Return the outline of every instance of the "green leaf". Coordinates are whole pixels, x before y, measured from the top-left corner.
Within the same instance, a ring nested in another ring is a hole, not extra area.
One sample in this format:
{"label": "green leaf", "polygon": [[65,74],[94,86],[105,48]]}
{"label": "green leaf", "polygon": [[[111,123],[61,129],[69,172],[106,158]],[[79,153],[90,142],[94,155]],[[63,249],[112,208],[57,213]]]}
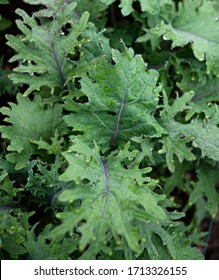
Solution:
{"label": "green leaf", "polygon": [[[8,44],[13,49],[12,66],[7,63],[11,52],[1,44],[7,55],[0,60],[0,97],[2,102],[0,133],[0,259],[45,259],[49,260],[82,259],[174,260],[187,259],[204,259],[199,248],[208,244],[204,240],[205,233],[201,232],[203,221],[209,213],[214,219],[218,211],[219,197],[217,190],[219,179],[218,171],[219,153],[219,117],[218,104],[219,100],[218,45],[219,1],[202,0],[163,0],[159,1],[139,0],[23,0],[30,5],[27,11],[33,11],[30,15],[19,9],[16,22],[19,31],[7,36]],[[0,29],[5,29],[9,23],[6,18],[1,18]],[[15,102],[13,96],[19,89],[23,95],[19,93]],[[10,1],[0,0],[1,5]],[[175,209],[184,209],[180,213]]]}
{"label": "green leaf", "polygon": [[31,143],[35,140],[39,140],[41,139],[47,142],[53,137],[56,130],[62,129],[61,114],[62,110],[61,106],[57,104],[52,107],[48,107],[46,110],[43,105],[40,97],[36,97],[32,102],[29,98],[26,98],[21,95],[17,95],[17,104],[9,103],[11,108],[4,107],[0,109],[0,112],[8,117],[4,120],[11,124],[7,126],[0,126],[0,131],[3,138],[10,140],[10,144],[7,148],[9,152],[6,157],[9,161],[16,164],[15,167],[17,170],[25,167],[31,155],[39,153],[37,150],[37,146]]}
{"label": "green leaf", "polygon": [[[66,212],[57,214],[58,218],[62,219],[62,224],[54,229],[50,235],[54,238],[61,235],[68,231],[71,232],[76,226],[78,231],[82,234],[80,241],[80,250],[84,251],[87,245],[91,244],[85,254],[87,257],[93,254],[92,258],[100,251],[107,252],[106,239],[106,232],[110,231],[117,242],[121,241],[119,236],[123,236],[132,250],[137,252],[140,249],[139,244],[141,237],[136,227],[132,224],[134,220],[158,222],[167,218],[163,208],[157,204],[165,197],[156,194],[151,191],[151,186],[155,185],[156,181],[144,176],[152,169],[148,168],[140,169],[136,166],[131,169],[125,169],[122,163],[125,159],[131,160],[134,156],[135,151],[130,153],[128,143],[119,153],[115,152],[111,153],[107,159],[101,159],[98,147],[91,149],[85,144],[77,140],[64,155],[69,164],[67,170],[60,176],[60,180],[69,181],[73,180],[77,184],[74,189],[64,191],[59,197],[60,201],[72,203],[80,200],[81,202],[79,207],[72,208],[72,212]],[[85,180],[90,183],[84,185]]]}
{"label": "green leaf", "polygon": [[[89,41],[83,44],[82,48],[83,56],[81,56],[80,64],[84,63],[87,68],[87,66],[88,62],[92,62],[92,64],[93,64],[95,60],[100,59],[105,56],[108,61],[111,61],[111,48],[109,43],[109,39],[106,38],[103,33],[104,30],[100,32],[98,32],[97,28],[93,25],[91,24],[90,28],[85,30],[82,35],[86,38],[89,38]],[[94,66],[95,68],[96,66],[96,62]],[[91,70],[88,67],[87,70]],[[83,75],[86,71],[86,69],[83,73]],[[81,67],[81,65],[78,66]]]}
{"label": "green leaf", "polygon": [[1,172],[0,181],[1,182],[0,189],[0,209],[5,209],[13,207],[15,204],[14,199],[20,190],[13,187],[13,182],[8,178],[7,173],[8,172]]}
{"label": "green leaf", "polygon": [[76,9],[80,16],[84,11],[88,11],[90,15],[90,21],[94,23],[100,30],[104,28],[105,28],[107,19],[107,9],[108,7],[102,3],[101,2],[100,0],[76,0],[77,6]]}
{"label": "green leaf", "polygon": [[138,41],[146,41],[150,39],[154,40],[154,38],[162,36],[164,40],[168,40],[172,41],[171,48],[182,47],[188,44],[190,44],[195,57],[200,61],[206,60],[206,62],[208,73],[213,73],[219,77],[219,58],[218,54],[219,38],[219,24],[218,9],[216,9],[214,1],[209,1],[190,0],[179,3],[179,7],[175,14],[172,14],[168,25],[163,22],[150,30],[146,36],[140,38]]}
{"label": "green leaf", "polygon": [[[35,90],[39,90],[43,86],[49,87],[52,92],[57,88],[64,90],[67,76],[73,67],[72,63],[68,60],[67,55],[75,55],[76,47],[82,44],[87,40],[81,39],[80,41],[79,37],[88,26],[89,13],[85,12],[76,23],[72,17],[72,11],[77,4],[73,3],[66,7],[62,6],[60,8],[53,16],[53,20],[50,22],[46,21],[39,26],[34,14],[31,18],[23,11],[18,8],[17,14],[22,17],[22,20],[17,20],[17,25],[23,34],[21,38],[11,35],[7,35],[8,45],[18,53],[9,60],[12,62],[17,61],[21,62],[19,66],[15,68],[16,73],[11,74],[12,80],[16,83],[26,84],[29,86],[23,95],[27,95]],[[66,36],[62,29],[66,24],[70,24],[69,33]]]}
{"label": "green leaf", "polygon": [[143,0],[139,0],[140,2],[142,12],[146,12],[152,15],[158,15],[160,13],[164,6],[172,6],[172,0],[165,0],[157,1]]}
{"label": "green leaf", "polygon": [[25,249],[24,243],[26,239],[26,233],[28,229],[29,231],[30,226],[28,220],[33,214],[33,212],[25,213],[18,209],[10,210],[5,209],[7,210],[1,210],[0,213],[0,231],[1,241],[2,245],[1,250],[7,251],[10,255],[12,259],[18,259],[18,256],[26,253],[26,247]]}
{"label": "green leaf", "polygon": [[134,162],[136,165],[136,161],[139,165],[144,158],[145,158],[151,163],[152,163],[154,166],[155,162],[153,155],[154,143],[147,138],[145,140],[142,136],[140,137],[132,137],[131,140],[136,143],[139,143],[141,146],[141,153],[137,156],[135,161]]}
{"label": "green leaf", "polygon": [[[173,241],[173,236],[170,235],[166,229],[165,229],[159,224],[148,223],[146,227],[140,227],[141,232],[144,237],[143,241],[144,247],[148,249],[147,250],[149,256],[151,260],[159,259],[160,251],[164,245],[167,246],[168,251],[171,257],[171,258],[176,259],[176,254],[175,247]],[[159,246],[158,247],[156,242],[155,244],[153,239],[154,235],[156,235],[160,237],[163,243],[163,244]]]}
{"label": "green leaf", "polygon": [[77,19],[78,19],[78,15],[75,9],[76,6],[75,3],[77,1],[69,0],[67,4],[65,1],[55,0],[24,0],[25,3],[33,5],[43,5],[47,7],[43,9],[38,10],[40,11],[35,12],[35,15],[38,17],[50,17],[54,16],[55,13],[60,12],[62,6],[65,6],[69,5],[73,3],[72,7],[73,7],[71,16]]}
{"label": "green leaf", "polygon": [[77,240],[72,238],[68,238],[52,240],[51,242],[47,242],[49,241],[47,237],[51,230],[52,225],[50,224],[45,227],[45,229],[36,237],[34,231],[37,225],[34,226],[27,234],[27,239],[24,244],[26,248],[29,255],[29,259],[34,260],[64,260],[68,259],[68,256],[76,250]]}
{"label": "green leaf", "polygon": [[24,2],[25,2],[32,5],[41,5],[45,6],[45,7],[34,13],[38,17],[51,17],[60,10],[62,5],[66,7],[72,3],[76,3],[77,5],[72,10],[71,16],[77,21],[79,20],[81,16],[84,12],[85,11],[89,12],[90,16],[90,20],[94,23],[101,29],[105,27],[106,21],[107,20],[106,15],[106,9],[109,8],[98,0],[70,0],[66,1],[54,0],[24,0]]}
{"label": "green leaf", "polygon": [[195,95],[193,96],[192,101],[196,103],[196,104],[200,104],[206,106],[210,102],[219,102],[219,97],[218,93],[219,89],[219,78],[215,77],[216,76],[207,75],[206,66],[201,62],[193,58],[178,58],[174,56],[170,59],[170,66],[176,68],[177,76],[177,80],[179,80],[179,76],[181,80],[176,82],[177,87],[178,87],[184,92],[193,91]]}
{"label": "green leaf", "polygon": [[94,140],[106,150],[110,144],[111,148],[116,144],[117,139],[127,141],[132,136],[144,134],[149,137],[159,137],[165,131],[154,118],[154,113],[158,103],[160,88],[157,84],[158,78],[158,73],[153,70],[146,71],[144,61],[140,55],[134,56],[133,49],[129,49],[122,53],[113,49],[113,58],[115,65],[109,64],[103,59],[98,61],[95,69],[86,76],[81,79],[81,93],[88,98],[87,102],[81,103],[71,99],[67,100],[65,108],[74,113],[63,117],[68,126],[74,127],[74,132],[79,131],[84,134],[79,138],[88,143],[92,143]]}
{"label": "green leaf", "polygon": [[0,5],[3,4],[8,4],[10,2],[7,0],[0,0]]}
{"label": "green leaf", "polygon": [[13,95],[17,92],[17,86],[15,86],[9,78],[11,71],[3,68],[3,58],[1,59],[0,57],[0,96],[8,94]]}
{"label": "green leaf", "polygon": [[0,16],[0,32],[5,30],[9,28],[11,25],[12,24],[10,20],[1,16],[1,13]]}
{"label": "green leaf", "polygon": [[196,159],[196,157],[192,150],[193,148],[197,148],[201,150],[202,157],[207,157],[216,161],[219,161],[219,138],[218,117],[218,109],[214,107],[214,113],[211,120],[205,121],[199,118],[193,119],[188,123],[179,122],[175,120],[177,113],[181,112],[188,109],[193,109],[187,105],[192,97],[191,93],[186,93],[181,97],[176,98],[172,106],[170,106],[165,102],[165,109],[162,111],[160,123],[168,132],[168,137],[164,136],[162,140],[163,146],[159,153],[165,153],[167,165],[170,171],[174,172],[175,169],[174,164],[174,155],[176,155],[181,163],[184,160],[192,161]]}
{"label": "green leaf", "polygon": [[28,165],[28,178],[27,182],[24,187],[32,196],[32,198],[37,206],[40,208],[45,207],[48,212],[49,208],[51,211],[56,210],[60,203],[56,200],[61,191],[69,187],[70,184],[65,182],[61,182],[58,180],[59,174],[60,176],[59,170],[61,167],[61,160],[57,156],[54,163],[49,165],[40,163],[41,162],[33,161]]}
{"label": "green leaf", "polygon": [[[151,1],[149,0],[139,0],[142,12],[147,12],[150,14],[155,15],[159,14],[161,7],[167,5],[172,5],[172,0]],[[120,0],[120,2],[121,2],[119,6],[121,9],[123,15],[126,16],[127,16],[134,11],[133,6],[132,7],[133,3],[136,0]],[[107,4],[105,5],[109,5],[116,1],[114,0],[101,0],[101,2]]]}
{"label": "green leaf", "polygon": [[190,206],[194,204],[200,197],[200,196],[204,196],[207,200],[206,208],[214,218],[215,218],[218,211],[219,201],[219,195],[216,190],[216,184],[218,184],[219,180],[218,168],[202,163],[197,169],[197,171],[198,181],[193,183],[193,190],[190,196],[189,200],[189,204]]}

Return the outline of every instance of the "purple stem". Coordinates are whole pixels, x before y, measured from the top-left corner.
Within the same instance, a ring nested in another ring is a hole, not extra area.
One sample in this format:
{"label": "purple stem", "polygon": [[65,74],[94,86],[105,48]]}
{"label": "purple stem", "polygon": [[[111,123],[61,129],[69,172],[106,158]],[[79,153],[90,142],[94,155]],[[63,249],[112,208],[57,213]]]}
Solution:
{"label": "purple stem", "polygon": [[77,17],[79,20],[81,16],[74,8],[73,12]]}
{"label": "purple stem", "polygon": [[219,87],[216,87],[215,89],[202,94],[198,96],[194,96],[191,101],[194,102],[195,102],[200,99],[204,97],[206,97],[212,94],[218,90],[219,90]]}
{"label": "purple stem", "polygon": [[8,76],[8,74],[3,74],[0,78],[0,80],[6,79]]}
{"label": "purple stem", "polygon": [[[55,48],[52,41],[51,42],[50,34],[49,32],[49,44],[50,44],[53,56],[54,59],[59,73],[64,84],[65,84],[66,80],[65,76],[62,70],[62,68],[60,64],[56,53]],[[78,17],[76,18],[80,19],[81,15],[75,10],[73,10],[73,13]],[[69,5],[68,1],[64,1],[65,4],[68,5]]]}
{"label": "purple stem", "polygon": [[106,197],[108,197],[109,187],[109,178],[107,165],[105,160],[102,160],[103,168],[104,166],[104,171],[106,179],[106,189],[105,193]]}
{"label": "purple stem", "polygon": [[106,183],[105,194],[105,200],[103,209],[101,217],[102,217],[101,220],[102,223],[103,214],[104,215],[108,199],[109,191],[109,177],[107,165],[105,160],[102,160],[102,162],[103,166],[106,179]]}
{"label": "purple stem", "polygon": [[114,146],[116,142],[118,136],[120,123],[122,112],[124,108],[125,104],[126,95],[127,95],[128,84],[128,80],[126,77],[126,86],[124,92],[124,97],[121,103],[120,108],[117,119],[117,121],[113,136],[111,140],[110,148],[111,150]]}
{"label": "purple stem", "polygon": [[148,66],[148,70],[153,69],[157,70],[158,69],[162,67],[164,65],[162,64],[156,64],[158,65]]}
{"label": "purple stem", "polygon": [[56,64],[57,66],[58,72],[59,72],[63,82],[64,84],[66,81],[65,76],[63,72],[60,64],[57,57],[54,46],[53,45],[52,43],[51,45],[52,53]]}
{"label": "purple stem", "polygon": [[0,211],[5,210],[13,209],[14,208],[18,208],[10,205],[7,206],[0,206]]}
{"label": "purple stem", "polygon": [[51,47],[52,53],[54,59],[59,73],[64,84],[65,84],[66,81],[65,76],[63,72],[60,64],[56,53],[55,48],[52,41],[51,42],[50,34],[49,32],[49,43]]}

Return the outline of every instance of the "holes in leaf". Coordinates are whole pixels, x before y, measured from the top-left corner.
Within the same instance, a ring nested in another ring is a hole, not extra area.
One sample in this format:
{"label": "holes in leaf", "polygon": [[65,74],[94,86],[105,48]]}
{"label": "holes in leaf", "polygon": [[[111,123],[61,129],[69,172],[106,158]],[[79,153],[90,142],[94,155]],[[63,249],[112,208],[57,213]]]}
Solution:
{"label": "holes in leaf", "polygon": [[84,135],[84,132],[78,130],[74,130],[72,133],[72,135]]}
{"label": "holes in leaf", "polygon": [[112,65],[116,65],[116,63],[113,59],[111,62]]}
{"label": "holes in leaf", "polygon": [[90,102],[89,101],[88,97],[84,95],[85,96],[75,97],[74,96],[73,101],[76,103],[81,103],[82,104]]}
{"label": "holes in leaf", "polygon": [[75,86],[77,89],[81,89],[81,85],[80,80],[82,79],[78,78],[75,78],[75,82],[74,80],[75,84]]}
{"label": "holes in leaf", "polygon": [[[41,22],[39,18],[36,17],[34,18],[37,23],[38,26],[41,26]],[[28,26],[27,23],[26,25]]]}
{"label": "holes in leaf", "polygon": [[74,65],[75,68],[77,66],[73,63],[76,61],[79,61],[80,57],[80,49],[75,48],[74,51],[74,53],[72,54],[68,54],[67,60],[72,62]]}
{"label": "holes in leaf", "polygon": [[186,111],[181,111],[179,112],[174,116],[174,120],[179,123],[186,124],[190,122],[191,121],[185,121]]}
{"label": "holes in leaf", "polygon": [[[34,62],[36,61],[31,60],[27,60],[29,61],[25,61],[27,62],[23,64],[27,65],[38,65]],[[34,46],[34,45],[33,44],[33,46]]]}
{"label": "holes in leaf", "polygon": [[192,116],[196,116],[194,117],[198,116],[200,119],[204,120],[206,117],[204,112],[202,112],[198,114],[197,113]]}
{"label": "holes in leaf", "polygon": [[51,240],[46,237],[44,238],[46,245],[49,245],[51,242]]}
{"label": "holes in leaf", "polygon": [[141,7],[139,2],[134,2],[133,5],[133,9],[139,12],[140,13],[142,13]]}
{"label": "holes in leaf", "polygon": [[216,186],[216,191],[219,195],[219,183],[217,183]]}
{"label": "holes in leaf", "polygon": [[72,24],[68,23],[64,25],[63,25],[61,29],[60,35],[62,36],[66,36],[70,33],[71,25]]}
{"label": "holes in leaf", "polygon": [[82,182],[83,185],[87,185],[91,183],[91,181],[87,179],[83,179]]}
{"label": "holes in leaf", "polygon": [[116,113],[111,111],[107,111],[108,114],[114,116],[118,115]]}

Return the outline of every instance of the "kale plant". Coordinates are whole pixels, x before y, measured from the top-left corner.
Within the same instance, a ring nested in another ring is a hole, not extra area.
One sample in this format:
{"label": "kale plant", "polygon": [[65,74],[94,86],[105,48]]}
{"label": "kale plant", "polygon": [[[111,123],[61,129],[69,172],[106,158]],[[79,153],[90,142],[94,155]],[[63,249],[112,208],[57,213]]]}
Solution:
{"label": "kale plant", "polygon": [[198,0],[174,1],[170,0],[154,1],[143,0],[135,1],[91,0],[69,1],[25,0],[29,5],[38,5],[38,11],[31,14],[18,8],[16,24],[21,32],[17,35],[7,35],[7,43],[14,51],[14,56],[9,60],[17,65],[9,76],[17,90],[16,99],[1,107],[0,111],[4,118],[0,127],[1,142],[0,173],[0,239],[1,245],[0,258],[5,259],[172,259],[203,259],[202,249],[206,245],[201,224],[206,217],[215,218],[218,210],[219,196],[217,186],[219,179],[218,165],[219,157],[219,57],[218,53],[219,39],[219,10],[218,1]]}

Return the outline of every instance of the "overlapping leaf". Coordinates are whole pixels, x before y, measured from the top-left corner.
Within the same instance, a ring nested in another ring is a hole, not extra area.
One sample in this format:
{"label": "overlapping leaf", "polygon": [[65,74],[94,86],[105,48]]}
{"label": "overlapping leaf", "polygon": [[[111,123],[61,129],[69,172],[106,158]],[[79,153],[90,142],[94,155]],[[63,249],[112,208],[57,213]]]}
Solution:
{"label": "overlapping leaf", "polygon": [[129,143],[119,152],[114,152],[110,154],[106,160],[101,158],[98,147],[91,149],[85,144],[77,140],[64,155],[69,164],[67,170],[60,176],[60,180],[69,181],[73,180],[77,184],[74,189],[64,191],[59,198],[59,200],[72,203],[79,200],[81,201],[80,206],[73,208],[71,212],[58,213],[57,217],[63,220],[62,224],[53,230],[52,237],[61,235],[68,231],[72,232],[75,227],[82,235],[79,245],[82,251],[90,244],[88,251],[85,255],[90,257],[93,253],[93,257],[100,251],[107,251],[106,240],[106,233],[110,231],[115,240],[119,242],[121,236],[125,238],[128,245],[134,252],[140,250],[139,243],[141,237],[137,228],[132,224],[135,219],[147,222],[148,220],[155,222],[167,219],[165,212],[157,203],[165,198],[156,194],[151,191],[150,187],[157,183],[145,175],[152,169],[148,168],[140,169],[136,166],[130,169],[126,169],[122,164],[125,159],[131,160],[138,151],[129,152]]}
{"label": "overlapping leaf", "polygon": [[160,87],[157,86],[158,74],[156,71],[146,71],[144,62],[141,56],[137,55],[135,57],[132,49],[128,49],[123,53],[113,50],[113,58],[115,65],[110,64],[103,59],[99,61],[95,69],[82,78],[81,83],[81,88],[82,94],[88,98],[87,102],[82,103],[69,99],[66,103],[65,108],[73,113],[64,117],[64,119],[68,125],[74,128],[74,131],[79,131],[84,134],[81,137],[85,142],[92,143],[93,139],[105,149],[114,146],[117,139],[124,140],[130,139],[131,136],[139,135],[143,134],[149,137],[158,137],[165,131],[157,122],[154,117],[155,110],[157,106],[159,97]]}

